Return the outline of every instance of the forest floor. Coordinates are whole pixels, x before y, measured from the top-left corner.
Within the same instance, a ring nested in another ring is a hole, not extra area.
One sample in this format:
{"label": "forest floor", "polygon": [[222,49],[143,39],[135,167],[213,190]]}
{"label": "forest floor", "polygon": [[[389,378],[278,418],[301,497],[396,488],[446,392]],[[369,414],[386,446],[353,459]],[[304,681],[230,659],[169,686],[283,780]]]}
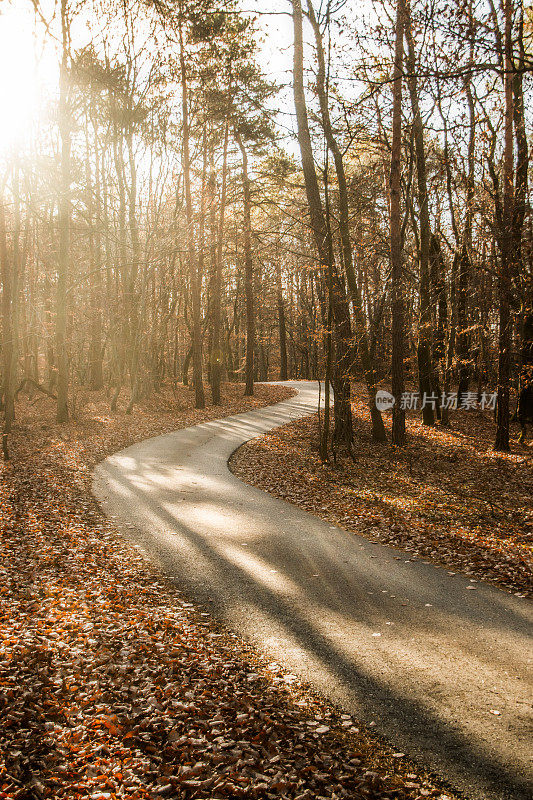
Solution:
{"label": "forest floor", "polygon": [[[517,442],[519,428],[513,429],[511,454],[493,452],[494,426],[491,411],[457,411],[452,413],[450,428],[427,428],[422,424],[419,411],[407,412],[408,447],[401,449],[372,441],[370,416],[363,386],[357,384],[354,388],[355,460],[340,458],[337,463],[322,464],[318,455],[318,424],[316,415],[282,427],[244,445],[232,458],[231,469],[242,480],[286,500],[326,520],[378,542],[407,551],[423,559],[495,584],[519,595],[533,595],[533,446],[530,439],[524,446]],[[390,429],[390,412],[384,417]]]}
{"label": "forest floor", "polygon": [[71,423],[60,426],[55,423],[53,402],[46,397],[22,398],[17,407],[18,420],[10,441],[12,461],[1,466],[0,503],[2,527],[0,562],[0,800],[152,798],[345,798],[446,798],[437,784],[351,719],[311,695],[295,678],[258,656],[240,640],[191,603],[105,520],[90,492],[92,468],[103,457],[144,438],[271,403],[293,395],[285,386],[257,386],[255,399],[242,398],[242,386],[225,387],[224,406],[194,411],[190,389],[164,392],[129,416],[120,411],[111,415],[103,395],[79,395]]}

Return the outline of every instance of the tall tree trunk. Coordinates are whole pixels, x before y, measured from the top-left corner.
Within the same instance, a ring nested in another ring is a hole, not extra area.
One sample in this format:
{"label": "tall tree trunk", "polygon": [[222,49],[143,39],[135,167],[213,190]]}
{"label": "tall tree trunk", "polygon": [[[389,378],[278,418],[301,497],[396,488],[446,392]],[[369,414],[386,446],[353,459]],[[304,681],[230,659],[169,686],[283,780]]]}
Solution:
{"label": "tall tree trunk", "polygon": [[[453,364],[455,353],[455,346],[457,322],[457,311],[456,290],[458,267],[459,255],[456,250],[452,264],[450,284],[450,316],[448,328],[448,336],[444,368],[444,375],[442,389],[443,397],[447,398],[452,382]],[[444,403],[441,410],[441,425],[445,427],[449,425],[449,409],[448,404]]]}
{"label": "tall tree trunk", "polygon": [[100,211],[100,160],[97,133],[97,123],[94,122],[94,143],[95,179],[94,192],[95,204],[93,200],[93,189],[87,136],[87,161],[86,166],[88,201],[89,229],[89,240],[91,256],[90,283],[90,299],[91,311],[89,357],[90,374],[89,376],[90,386],[93,391],[101,390],[103,383],[102,350],[102,280],[101,272],[102,262],[101,256]]}
{"label": "tall tree trunk", "polygon": [[[319,454],[322,462],[328,462],[328,456],[329,437],[330,427],[330,390],[332,374],[332,297],[331,293],[332,287],[332,282],[331,265],[328,270],[328,312],[326,329],[324,335],[324,347],[326,359],[326,364],[324,380],[325,391],[324,406],[324,420],[323,425],[320,431]],[[320,418],[320,406],[319,408],[319,420]]]}
{"label": "tall tree trunk", "polygon": [[468,390],[471,376],[470,343],[468,304],[468,297],[470,282],[470,257],[466,243],[464,241],[458,259],[457,312],[456,346],[458,366],[458,387],[457,398],[460,406]]}
{"label": "tall tree trunk", "polygon": [[[226,117],[224,128],[221,192],[214,269],[212,288],[212,338],[211,361],[211,384],[212,402],[216,405],[221,404],[222,349],[222,318],[221,311],[222,289],[222,268],[225,214],[227,194],[227,163],[229,136],[229,121]],[[214,196],[211,201],[214,203]]]}
{"label": "tall tree trunk", "polygon": [[251,235],[251,202],[250,183],[248,171],[248,159],[246,149],[239,133],[235,130],[235,138],[242,155],[243,185],[243,207],[244,211],[243,228],[245,272],[246,334],[245,396],[253,396],[254,386],[254,359],[255,337],[254,290],[254,274]]}
{"label": "tall tree trunk", "polygon": [[524,222],[527,209],[528,181],[529,164],[530,160],[525,118],[523,83],[523,70],[525,66],[525,52],[523,30],[524,26],[523,11],[523,6],[521,6],[518,24],[518,52],[520,64],[520,68],[515,72],[513,80],[514,116],[514,125],[517,155],[513,215],[513,259],[515,275],[520,275],[523,267],[522,254],[522,235]]}
{"label": "tall tree trunk", "polygon": [[402,83],[403,61],[403,0],[397,0],[396,18],[393,87],[393,109],[390,178],[390,242],[392,313],[392,393],[394,397],[392,432],[392,443],[398,446],[405,445],[405,411],[400,404],[404,390],[404,356],[405,352],[404,309],[404,288],[402,254],[402,221],[400,204],[401,196],[402,121]]}
{"label": "tall tree trunk", "polygon": [[182,382],[184,386],[189,386],[189,380],[188,376],[190,363],[192,359],[192,346],[190,346],[187,351],[183,362],[182,371]]}
{"label": "tall tree trunk", "polygon": [[15,226],[17,231],[15,247],[16,251],[18,294],[15,299],[14,314],[14,329],[17,333],[19,341],[19,354],[22,358],[23,369],[22,374],[23,379],[31,378],[28,321],[27,309],[31,302],[31,281],[26,276],[29,246],[30,221],[29,216],[26,220],[22,237],[22,248],[20,248],[20,241],[22,230],[20,214],[20,194],[18,164],[15,173],[14,211],[16,222]]}
{"label": "tall tree trunk", "polygon": [[15,404],[14,406],[17,355],[13,321],[14,289],[16,290],[16,275],[9,258],[7,243],[5,212],[3,198],[0,198],[0,254],[2,281],[2,354],[3,358],[2,383],[2,395],[4,411],[4,423],[2,441],[3,456],[5,460],[9,459],[8,439],[15,417]]}
{"label": "tall tree trunk", "polygon": [[347,184],[342,154],[333,132],[330,118],[326,85],[326,75],[323,39],[311,0],[307,0],[309,17],[314,31],[318,61],[318,69],[316,87],[320,105],[322,125],[328,147],[333,157],[337,177],[339,193],[339,226],[342,248],[342,259],[353,307],[357,345],[369,396],[369,405],[373,428],[373,438],[378,441],[386,441],[386,435],[381,414],[376,405],[376,374],[371,361],[367,330],[361,295],[355,272],[349,225],[349,209]]}
{"label": "tall tree trunk", "polygon": [[182,24],[183,11],[180,3],[179,35],[180,55],[180,65],[182,96],[182,128],[183,150],[183,167],[187,228],[187,239],[191,288],[192,342],[193,381],[195,393],[195,407],[200,409],[205,407],[205,399],[203,383],[201,307],[201,287],[202,277],[200,273],[194,241],[194,223],[191,187],[190,148],[189,141],[188,94],[187,71],[185,57]]}
{"label": "tall tree trunk", "polygon": [[69,265],[70,213],[70,151],[71,147],[70,124],[68,105],[68,51],[69,43],[67,9],[67,0],[61,0],[62,56],[60,75],[59,124],[61,144],[61,181],[59,203],[59,250],[56,307],[56,337],[58,372],[57,383],[57,406],[56,419],[58,423],[68,422],[68,373],[69,365],[67,347],[67,286]]}
{"label": "tall tree trunk", "polygon": [[[433,360],[434,375],[432,382],[436,393],[439,394],[443,380],[444,370],[444,362],[446,351],[446,334],[448,319],[448,309],[445,274],[445,265],[438,237],[432,233],[430,248],[430,264],[431,282],[432,304],[434,308],[434,320],[433,327],[434,331],[433,344]],[[440,401],[437,408],[437,417],[442,420],[442,409]]]}
{"label": "tall tree trunk", "polygon": [[[431,230],[430,227],[427,182],[427,175],[423,127],[419,103],[414,43],[412,32],[409,0],[404,0],[404,21],[407,46],[406,60],[408,75],[408,84],[413,116],[413,128],[416,159],[419,213],[420,217],[419,267],[420,271],[419,294],[420,303],[419,339],[417,352],[420,390],[422,398],[431,396],[432,390],[431,382],[432,366],[431,294],[429,260]],[[424,403],[422,412],[424,424],[430,426],[434,424],[434,412],[431,403]]]}
{"label": "tall tree trunk", "polygon": [[285,308],[283,294],[281,272],[281,265],[279,251],[277,247],[275,257],[276,294],[276,300],[278,316],[279,341],[280,359],[280,380],[287,380],[288,376],[287,345],[286,336],[286,329]]}
{"label": "tall tree trunk", "polygon": [[504,86],[505,96],[504,160],[503,169],[503,203],[500,270],[499,277],[499,353],[498,376],[497,419],[495,451],[509,452],[509,407],[511,348],[511,326],[510,309],[511,275],[513,264],[513,222],[514,178],[513,128],[514,106],[513,88],[512,39],[513,0],[505,0]]}
{"label": "tall tree trunk", "polygon": [[133,133],[130,125],[126,138],[129,168],[128,195],[128,221],[131,243],[131,261],[128,275],[127,294],[127,310],[130,336],[129,347],[129,363],[131,394],[126,413],[131,413],[140,395],[140,369],[142,338],[142,316],[144,312],[146,301],[147,279],[146,273],[141,276],[140,302],[137,296],[137,280],[141,262],[141,246],[137,213],[137,170],[133,145]]}
{"label": "tall tree trunk", "polygon": [[[513,217],[513,263],[516,276],[523,274],[524,268],[524,259],[522,249],[522,237],[525,218],[528,206],[527,202],[528,190],[528,177],[530,158],[525,119],[523,84],[523,69],[525,65],[525,52],[523,31],[524,25],[523,10],[521,5],[518,26],[518,51],[520,62],[520,69],[515,72],[513,85],[514,99],[514,122],[517,153],[516,172]],[[529,290],[524,299],[524,306],[521,310],[522,321],[521,330],[521,366],[533,366],[533,282],[531,282]]]}
{"label": "tall tree trunk", "polygon": [[294,37],[294,75],[293,86],[299,146],[312,230],[321,268],[331,267],[333,271],[333,311],[335,331],[334,407],[335,425],[335,440],[344,443],[351,453],[353,440],[353,423],[350,398],[351,332],[349,313],[343,287],[337,275],[333,261],[333,248],[323,209],[315,166],[309,129],[303,78],[303,20],[301,0],[292,0]]}
{"label": "tall tree trunk", "polygon": [[472,228],[474,216],[475,172],[475,151],[476,115],[472,85],[472,70],[474,66],[474,29],[472,7],[472,0],[469,0],[468,12],[469,16],[469,32],[470,43],[469,66],[464,82],[469,112],[469,134],[467,163],[468,167],[467,176],[466,206],[465,221],[459,266],[459,272],[457,298],[457,352],[459,369],[458,402],[460,405],[468,391],[472,368],[469,303],[469,294],[472,277],[471,253],[472,249]]}
{"label": "tall tree trunk", "polygon": [[[113,350],[114,374],[115,388],[110,405],[111,412],[116,410],[118,401],[125,375],[127,355],[131,352],[130,344],[131,338],[131,332],[129,324],[129,301],[128,297],[129,275],[126,218],[126,198],[123,133],[118,123],[118,112],[113,91],[109,91],[109,99],[114,119],[113,134],[113,156],[118,187],[118,240],[117,244],[118,268],[108,276],[114,279],[113,294],[123,302],[117,303],[113,331],[114,335]],[[107,191],[104,191],[104,206],[107,217]]]}

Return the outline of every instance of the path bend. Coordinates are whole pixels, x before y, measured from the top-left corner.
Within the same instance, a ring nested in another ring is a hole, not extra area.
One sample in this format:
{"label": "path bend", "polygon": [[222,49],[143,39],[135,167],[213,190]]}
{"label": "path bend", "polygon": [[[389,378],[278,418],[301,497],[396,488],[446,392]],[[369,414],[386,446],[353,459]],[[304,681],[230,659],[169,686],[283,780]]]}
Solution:
{"label": "path bend", "polygon": [[272,406],[206,423],[144,441],[107,458],[95,469],[93,491],[108,516],[184,590],[258,647],[364,723],[375,722],[375,729],[394,745],[474,799],[524,800],[533,796],[531,758],[533,751],[532,723],[531,638],[533,614],[528,601],[427,564],[332,525],[240,481],[229,471],[227,461],[237,447],[262,433],[317,411],[318,384],[311,382],[287,382],[299,391],[297,396]]}

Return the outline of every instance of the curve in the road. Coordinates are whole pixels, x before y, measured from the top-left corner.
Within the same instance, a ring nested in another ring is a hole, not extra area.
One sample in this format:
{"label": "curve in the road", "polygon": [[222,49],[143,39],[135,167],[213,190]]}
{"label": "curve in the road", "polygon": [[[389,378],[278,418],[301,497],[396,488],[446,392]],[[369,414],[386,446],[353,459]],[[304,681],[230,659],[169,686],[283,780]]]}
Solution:
{"label": "curve in the road", "polygon": [[239,481],[228,469],[228,458],[239,445],[273,428],[316,411],[317,383],[297,383],[298,396],[270,407],[203,424],[145,441],[108,458],[95,470],[94,491],[106,513],[180,585],[258,647],[361,720],[370,723],[390,741],[473,798],[531,798],[531,635],[533,616],[527,601],[419,561],[340,529]]}

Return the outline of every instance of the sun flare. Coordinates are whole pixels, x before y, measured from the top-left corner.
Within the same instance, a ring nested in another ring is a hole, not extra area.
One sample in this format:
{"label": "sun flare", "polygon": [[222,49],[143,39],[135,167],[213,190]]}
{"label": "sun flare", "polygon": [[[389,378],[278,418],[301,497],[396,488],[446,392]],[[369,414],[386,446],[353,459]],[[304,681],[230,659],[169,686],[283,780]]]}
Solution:
{"label": "sun flare", "polygon": [[57,69],[48,51],[38,51],[34,37],[35,23],[33,12],[29,3],[27,7],[8,6],[0,15],[0,69],[2,77],[0,84],[0,107],[2,111],[0,126],[0,153],[4,154],[23,142],[32,126],[38,117],[43,91],[54,79]]}

